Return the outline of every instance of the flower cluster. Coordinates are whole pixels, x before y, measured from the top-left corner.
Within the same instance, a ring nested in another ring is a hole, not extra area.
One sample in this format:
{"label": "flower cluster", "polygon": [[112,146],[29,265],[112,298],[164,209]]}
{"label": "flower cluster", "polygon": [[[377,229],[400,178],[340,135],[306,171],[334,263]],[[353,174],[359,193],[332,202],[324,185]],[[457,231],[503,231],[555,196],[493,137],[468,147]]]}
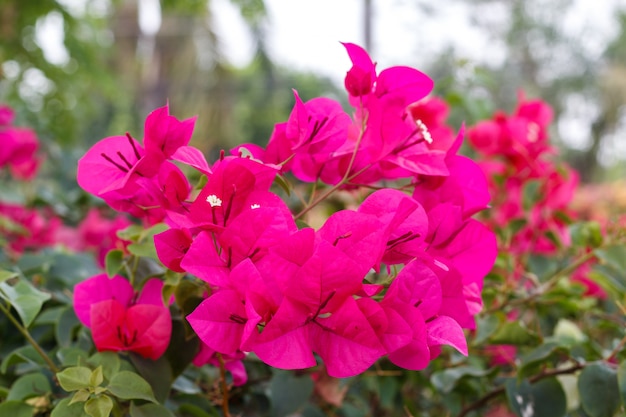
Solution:
{"label": "flower cluster", "polygon": [[502,228],[514,222],[519,222],[520,226],[510,240],[509,250],[514,254],[529,253],[554,254],[558,247],[558,242],[567,245],[569,241],[566,218],[573,214],[568,208],[579,180],[576,172],[563,163],[557,164],[553,157],[557,152],[549,144],[548,126],[552,120],[552,109],[541,100],[527,100],[520,95],[520,102],[513,114],[509,116],[502,112],[496,112],[492,120],[481,121],[468,130],[469,142],[483,157],[479,164],[490,180],[489,186],[494,199],[489,219],[495,228]]}
{"label": "flower cluster", "polygon": [[36,154],[39,147],[39,142],[33,130],[32,129],[13,126],[14,114],[13,110],[9,106],[0,105],[0,168],[7,166],[15,178],[23,180],[27,180],[31,179],[36,175],[40,162]]}
{"label": "flower cluster", "polygon": [[[129,135],[106,138],[97,144],[79,161],[78,182],[84,189],[104,199],[113,208],[135,215],[150,224],[164,220],[169,229],[153,237],[158,257],[169,270],[197,277],[206,283],[206,297],[186,319],[202,342],[204,362],[215,352],[235,362],[251,351],[267,364],[283,369],[301,369],[317,365],[316,353],[333,377],[359,375],[383,356],[402,368],[421,370],[448,345],[467,355],[467,346],[463,328],[474,328],[474,317],[482,307],[481,294],[483,278],[495,262],[496,248],[495,235],[472,216],[487,206],[490,198],[484,175],[474,161],[457,154],[462,142],[462,132],[456,137],[440,123],[441,103],[425,98],[432,88],[432,81],[424,74],[409,67],[391,67],[378,73],[367,52],[355,44],[344,44],[353,64],[344,81],[354,113],[348,115],[337,101],[318,97],[304,103],[295,93],[295,105],[287,122],[277,124],[266,148],[244,144],[209,167],[201,153],[187,145],[193,126],[193,118],[180,122],[163,107],[153,112],[146,121],[143,147]],[[365,197],[357,208],[335,211],[317,230],[299,223],[312,208],[341,188]],[[324,189],[310,196],[310,202],[297,215],[271,187],[278,175],[286,182],[290,176]],[[134,350],[132,326],[119,324],[118,336],[109,328],[111,344],[97,342],[97,347]],[[208,177],[205,186],[195,191],[172,159],[195,168]],[[91,306],[90,317],[109,306],[79,299],[85,295],[76,291],[75,302]],[[136,306],[120,301],[128,313]]]}

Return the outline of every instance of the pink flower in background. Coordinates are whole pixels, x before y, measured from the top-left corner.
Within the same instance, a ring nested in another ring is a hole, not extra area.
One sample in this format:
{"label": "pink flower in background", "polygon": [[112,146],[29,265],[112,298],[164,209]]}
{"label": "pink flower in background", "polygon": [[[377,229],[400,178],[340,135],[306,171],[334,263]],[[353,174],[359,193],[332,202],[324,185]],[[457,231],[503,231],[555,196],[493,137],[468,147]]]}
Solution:
{"label": "pink flower in background", "polygon": [[53,246],[58,243],[56,239],[58,233],[62,225],[61,219],[54,214],[51,209],[47,208],[42,209],[28,208],[18,204],[0,202],[0,232],[5,240],[6,239],[8,248],[17,256],[27,250],[38,250],[45,247]]}
{"label": "pink flower in background", "polygon": [[146,281],[141,292],[136,293],[128,281],[119,275],[109,279],[105,273],[90,278],[76,285],[74,289],[74,309],[79,320],[87,327],[91,328],[95,346],[100,351],[129,351],[137,353],[144,357],[155,360],[162,356],[169,344],[172,326],[169,310],[163,301],[162,293],[163,283],[155,278]]}
{"label": "pink flower in background", "polygon": [[124,249],[129,242],[124,241],[117,236],[118,231],[124,229],[132,224],[126,217],[118,215],[113,218],[108,218],[102,215],[102,211],[96,208],[92,208],[88,211],[87,215],[79,225],[77,230],[79,242],[74,243],[78,245],[77,250],[86,249],[95,251],[99,264],[103,267],[106,255],[109,250],[116,249]]}
{"label": "pink flower in background", "polygon": [[26,128],[12,126],[14,113],[10,107],[0,105],[0,167],[8,166],[13,176],[18,179],[23,180],[30,180],[36,176],[41,160],[36,154],[39,147],[39,142],[34,131],[30,129]]}

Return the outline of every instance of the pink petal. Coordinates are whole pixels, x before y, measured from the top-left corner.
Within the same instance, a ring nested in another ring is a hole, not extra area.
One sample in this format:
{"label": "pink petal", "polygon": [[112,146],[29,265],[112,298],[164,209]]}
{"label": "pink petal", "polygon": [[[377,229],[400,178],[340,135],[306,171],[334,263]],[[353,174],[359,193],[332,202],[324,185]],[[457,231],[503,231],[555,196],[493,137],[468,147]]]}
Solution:
{"label": "pink petal", "polygon": [[173,160],[181,162],[190,166],[196,169],[202,173],[208,175],[212,172],[207,162],[203,153],[198,149],[194,147],[190,146],[181,146],[170,156]]}
{"label": "pink petal", "polygon": [[154,278],[150,278],[144,284],[137,301],[135,304],[148,304],[157,306],[162,307],[164,306],[163,296],[163,292],[162,292],[164,284],[160,279]]}
{"label": "pink petal", "polygon": [[466,356],[468,355],[467,341],[460,325],[453,319],[447,316],[440,316],[426,324],[427,332],[428,346],[450,345],[456,349],[462,354]]}
{"label": "pink petal", "polygon": [[124,334],[126,315],[126,308],[123,304],[116,300],[109,299],[95,303],[90,310],[90,321],[93,325],[91,327],[93,340],[96,347],[99,351],[116,351],[127,350],[127,345],[124,340]]}
{"label": "pink petal", "polygon": [[246,311],[243,301],[238,293],[233,290],[219,290],[201,303],[192,313],[187,316],[187,319],[199,338],[211,348],[221,353],[228,354],[233,354],[240,349],[244,327],[247,320]]}
{"label": "pink petal", "polygon": [[374,331],[353,298],[347,298],[342,306],[325,318],[316,317],[314,322],[308,324],[310,331],[310,340],[314,351],[318,353],[325,363],[329,375],[338,378],[354,376],[365,371],[384,354],[385,350]]}
{"label": "pink petal", "polygon": [[394,303],[393,307],[408,324],[413,330],[413,336],[410,343],[392,352],[390,352],[388,356],[391,362],[403,368],[411,370],[422,370],[427,366],[430,360],[430,352],[427,343],[426,325],[422,316],[417,308],[403,303]]}
{"label": "pink petal", "polygon": [[283,369],[302,369],[314,366],[316,362],[312,352],[308,329],[305,325],[309,310],[285,299],[274,316],[266,325],[258,336],[251,339],[250,346],[245,348],[253,350],[261,360],[271,366]]}
{"label": "pink petal", "polygon": [[116,300],[123,306],[128,306],[134,295],[133,290],[129,282],[124,278],[117,275],[109,279],[106,274],[99,274],[77,284],[74,288],[74,308],[77,316],[82,323],[87,327],[91,327],[91,306],[97,303],[108,300]]}
{"label": "pink petal", "polygon": [[126,313],[126,323],[127,335],[135,340],[127,349],[150,359],[155,360],[164,354],[169,344],[171,335],[172,323],[169,309],[163,306],[159,306],[147,304],[138,304],[129,308]]}
{"label": "pink petal", "polygon": [[193,242],[190,232],[186,229],[179,229],[173,228],[165,231],[154,236],[154,241],[157,254],[162,263],[168,268],[177,272],[186,272],[181,266],[181,262]]}

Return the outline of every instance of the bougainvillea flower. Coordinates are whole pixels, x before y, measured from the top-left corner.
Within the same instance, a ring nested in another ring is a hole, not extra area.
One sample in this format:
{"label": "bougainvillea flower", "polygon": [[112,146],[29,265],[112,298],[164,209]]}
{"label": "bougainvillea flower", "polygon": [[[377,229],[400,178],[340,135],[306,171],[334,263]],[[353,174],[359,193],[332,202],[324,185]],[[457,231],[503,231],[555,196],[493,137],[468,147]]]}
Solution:
{"label": "bougainvillea flower", "polygon": [[180,121],[169,114],[169,106],[167,105],[152,111],[145,120],[144,137],[145,156],[140,163],[139,170],[145,175],[149,177],[156,175],[159,165],[166,160],[172,159],[191,166],[206,174],[210,174],[210,169],[203,155],[198,149],[188,146],[195,124],[195,117]]}
{"label": "bougainvillea flower", "polygon": [[99,264],[104,267],[104,261],[108,251],[114,249],[124,249],[130,242],[120,239],[117,235],[117,231],[124,229],[132,224],[125,216],[118,215],[113,218],[108,218],[103,215],[102,211],[96,208],[91,208],[85,217],[78,226],[78,231],[79,241],[70,242],[75,250],[91,249],[89,250],[95,250]]}
{"label": "bougainvillea flower", "polygon": [[74,289],[74,308],[77,316],[81,322],[92,330],[92,336],[97,349],[101,351],[128,351],[135,352],[147,358],[155,360],[162,356],[169,344],[172,324],[169,310],[163,302],[162,291],[163,283],[156,279],[151,279],[146,282],[141,292],[137,295],[128,281],[119,275],[109,279],[104,273],[77,284]]}
{"label": "bougainvillea flower", "polygon": [[48,246],[52,246],[57,243],[56,238],[62,225],[61,219],[56,216],[50,209],[46,208],[42,209],[30,208],[17,204],[0,202],[0,233],[7,242],[7,247],[13,255],[18,255],[22,253],[26,250],[37,250]]}
{"label": "bougainvillea flower", "polygon": [[[386,245],[381,260],[388,265],[407,263],[423,251],[423,246],[428,230],[428,218],[424,210],[418,202],[400,191],[392,189],[383,189],[373,193],[365,199],[359,208],[358,212],[372,215],[379,219],[384,225],[385,236],[384,241]],[[379,270],[378,264],[374,269]]]}
{"label": "bougainvillea flower", "polygon": [[0,126],[0,167],[8,165],[12,173],[16,178],[25,180],[33,178],[36,174],[41,161],[36,155],[39,146],[39,142],[34,132],[30,129],[10,126],[6,127]]}
{"label": "bougainvillea flower", "polygon": [[[242,386],[247,382],[248,376],[242,361],[245,357],[244,352],[239,352],[233,355],[227,355],[221,354],[225,370],[231,373],[234,386]],[[205,364],[210,364],[217,367],[220,367],[220,361],[217,357],[217,352],[204,343],[200,342],[200,350],[191,363],[199,367]]]}
{"label": "bougainvillea flower", "polygon": [[319,178],[321,170],[334,153],[346,140],[351,121],[349,116],[344,112],[339,102],[326,98],[315,98],[303,104],[298,94],[294,92],[296,102],[287,123],[285,133],[294,154],[291,170],[298,179],[309,182],[314,182]]}
{"label": "bougainvillea flower", "polygon": [[226,157],[216,163],[207,183],[190,207],[188,216],[182,220],[191,226],[205,227],[211,230],[220,230],[236,217],[243,211],[259,206],[275,205],[275,200],[268,191],[278,171],[278,167],[266,165],[247,158],[235,157]]}
{"label": "bougainvillea flower", "polygon": [[110,191],[124,190],[128,183],[145,175],[137,169],[137,163],[145,154],[143,147],[134,139],[129,136],[112,136],[101,140],[88,150],[78,163],[77,176],[77,182],[85,191],[98,196]]}
{"label": "bougainvillea flower", "polygon": [[181,262],[191,245],[193,241],[191,234],[188,229],[169,229],[154,236],[155,249],[160,260],[165,266],[174,271],[179,272],[186,272],[181,266]]}

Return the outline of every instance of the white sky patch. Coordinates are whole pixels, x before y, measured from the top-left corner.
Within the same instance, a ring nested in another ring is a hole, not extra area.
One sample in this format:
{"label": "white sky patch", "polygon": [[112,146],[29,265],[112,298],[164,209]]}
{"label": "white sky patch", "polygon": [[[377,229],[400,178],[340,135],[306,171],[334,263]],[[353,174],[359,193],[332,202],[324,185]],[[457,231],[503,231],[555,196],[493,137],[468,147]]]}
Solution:
{"label": "white sky patch", "polygon": [[254,53],[254,46],[251,35],[240,13],[230,0],[211,0],[211,9],[213,16],[210,23],[215,26],[215,30],[219,36],[219,40],[222,50],[231,64],[242,67],[248,65]]}
{"label": "white sky patch", "polygon": [[35,29],[35,41],[42,49],[45,59],[49,62],[55,65],[65,65],[69,60],[69,55],[67,50],[64,45],[64,23],[63,16],[57,12],[52,12],[42,18],[38,19]]}
{"label": "white sky patch", "polygon": [[583,151],[588,150],[592,143],[591,130],[591,124],[597,118],[599,110],[594,104],[586,100],[584,96],[580,95],[571,95],[567,100],[565,112],[560,117],[557,128],[559,132],[559,136],[566,142],[568,146],[574,149]]}
{"label": "white sky patch", "polygon": [[158,32],[162,22],[161,9],[159,0],[139,0],[138,7],[138,23],[142,33],[148,36],[155,36]]}

